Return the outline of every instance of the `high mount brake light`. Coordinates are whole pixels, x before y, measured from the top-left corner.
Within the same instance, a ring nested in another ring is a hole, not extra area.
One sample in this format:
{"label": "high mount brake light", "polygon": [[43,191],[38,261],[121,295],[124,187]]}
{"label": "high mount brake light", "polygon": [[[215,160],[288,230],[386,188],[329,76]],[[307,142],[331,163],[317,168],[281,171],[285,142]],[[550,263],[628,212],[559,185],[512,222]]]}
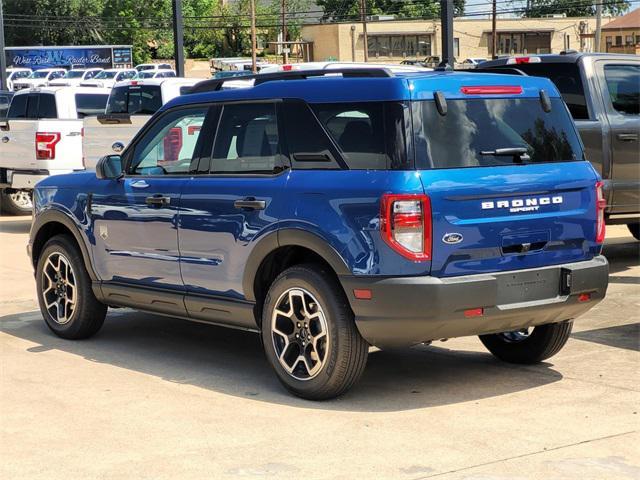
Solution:
{"label": "high mount brake light", "polygon": [[468,95],[495,94],[522,94],[523,90],[521,86],[464,86],[459,90],[464,94]]}
{"label": "high mount brake light", "polygon": [[539,57],[530,57],[526,56],[528,57],[513,57],[508,59],[507,62],[508,65],[520,64],[535,63],[541,63],[541,58]]}
{"label": "high mount brake light", "polygon": [[35,137],[36,159],[39,160],[51,160],[55,159],[56,153],[56,146],[61,138],[61,134],[58,132],[36,132]]}
{"label": "high mount brake light", "polygon": [[381,221],[380,228],[383,239],[391,248],[405,257],[415,261],[425,261],[431,259],[432,241],[432,224],[430,199],[426,195],[396,194],[384,194],[381,200]]}
{"label": "high mount brake light", "polygon": [[603,181],[599,181],[595,183],[596,197],[596,216],[597,220],[596,229],[596,243],[602,244],[605,239],[606,230],[605,219],[606,199],[604,198],[603,187]]}

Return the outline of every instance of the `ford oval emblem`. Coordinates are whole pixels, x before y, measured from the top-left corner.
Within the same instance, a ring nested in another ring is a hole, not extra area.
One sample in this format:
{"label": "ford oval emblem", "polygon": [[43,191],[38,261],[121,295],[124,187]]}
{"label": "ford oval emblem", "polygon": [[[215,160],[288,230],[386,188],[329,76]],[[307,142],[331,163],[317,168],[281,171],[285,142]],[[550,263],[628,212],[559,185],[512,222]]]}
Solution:
{"label": "ford oval emblem", "polygon": [[457,244],[463,241],[463,237],[462,234],[458,233],[447,233],[443,236],[442,241],[447,244]]}

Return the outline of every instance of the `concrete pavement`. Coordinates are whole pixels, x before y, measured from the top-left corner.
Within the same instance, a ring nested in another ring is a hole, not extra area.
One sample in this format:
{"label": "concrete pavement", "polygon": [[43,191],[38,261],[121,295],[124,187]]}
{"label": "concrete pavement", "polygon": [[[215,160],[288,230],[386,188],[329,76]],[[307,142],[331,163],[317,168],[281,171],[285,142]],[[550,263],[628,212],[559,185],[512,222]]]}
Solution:
{"label": "concrete pavement", "polygon": [[70,342],[51,335],[37,309],[32,272],[24,251],[30,219],[0,217],[0,479],[174,478],[424,479],[640,479],[640,276],[639,245],[623,227],[610,227],[605,252],[611,262],[611,282],[607,299],[575,323],[573,338],[557,356],[539,366],[512,366],[495,361],[475,338],[465,338],[402,351],[372,352],[363,380],[343,398],[318,404],[293,398],[283,390],[265,362],[257,335],[124,310],[111,310],[102,330],[91,340]]}

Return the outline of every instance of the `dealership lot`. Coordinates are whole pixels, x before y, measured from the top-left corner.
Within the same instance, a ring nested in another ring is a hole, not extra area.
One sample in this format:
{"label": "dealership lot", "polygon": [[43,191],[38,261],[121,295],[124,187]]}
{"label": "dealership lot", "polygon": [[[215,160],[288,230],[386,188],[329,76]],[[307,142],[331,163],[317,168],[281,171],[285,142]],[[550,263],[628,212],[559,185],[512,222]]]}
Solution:
{"label": "dealership lot", "polygon": [[512,366],[494,360],[476,338],[465,338],[402,351],[372,352],[363,380],[343,398],[321,404],[291,398],[281,387],[265,361],[257,335],[124,310],[111,310],[103,329],[91,340],[72,342],[53,336],[44,325],[37,307],[33,277],[25,251],[30,219],[26,217],[1,217],[0,224],[0,476],[4,478],[176,478],[338,478],[449,479],[578,478],[582,479],[640,478],[640,344],[640,244],[628,234],[626,227],[610,227],[604,251],[612,265],[607,299],[575,323],[573,338],[559,354],[540,366]]}

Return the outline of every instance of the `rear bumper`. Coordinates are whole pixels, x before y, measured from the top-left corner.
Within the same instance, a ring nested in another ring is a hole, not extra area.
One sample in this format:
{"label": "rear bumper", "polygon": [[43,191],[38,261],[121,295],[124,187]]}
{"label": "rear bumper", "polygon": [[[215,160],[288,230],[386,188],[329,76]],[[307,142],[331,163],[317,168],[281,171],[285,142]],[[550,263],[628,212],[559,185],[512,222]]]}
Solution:
{"label": "rear bumper", "polygon": [[4,168],[0,168],[0,188],[10,188],[18,190],[32,190],[38,182],[53,175],[70,173],[74,170],[58,170],[54,171],[40,170],[17,170]]}
{"label": "rear bumper", "polygon": [[[393,277],[381,278],[346,276],[340,278],[354,312],[357,326],[362,336],[373,345],[381,347],[399,347],[439,339],[508,331],[576,318],[586,312],[604,298],[608,284],[608,263],[605,257],[597,256],[592,260],[533,269],[444,278],[426,277]],[[370,289],[373,297],[369,300],[355,299],[354,289]],[[482,315],[469,317],[464,314],[466,310],[482,308]],[[588,299],[579,298],[581,294],[589,294]]]}

